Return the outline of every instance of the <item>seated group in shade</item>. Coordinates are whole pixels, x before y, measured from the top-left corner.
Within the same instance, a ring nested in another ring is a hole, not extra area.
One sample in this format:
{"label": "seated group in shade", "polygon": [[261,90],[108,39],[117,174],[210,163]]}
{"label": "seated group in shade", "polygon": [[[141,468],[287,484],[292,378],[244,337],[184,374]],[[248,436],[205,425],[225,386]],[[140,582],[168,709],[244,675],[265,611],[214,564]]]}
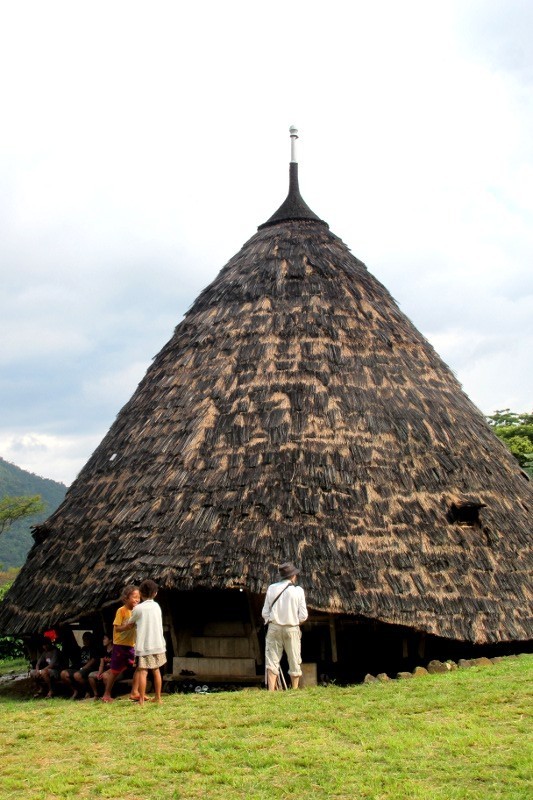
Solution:
{"label": "seated group in shade", "polygon": [[66,647],[64,641],[61,651],[51,638],[44,638],[42,652],[30,674],[36,685],[35,697],[43,696],[47,698],[54,697],[58,691],[68,692],[72,700],[90,697],[97,699],[102,694],[111,658],[112,641],[107,635],[103,636],[101,647],[96,647],[93,634],[88,631],[83,634],[81,649],[73,640]]}
{"label": "seated group in shade", "polygon": [[116,680],[133,677],[130,699],[143,704],[145,700],[148,671],[152,674],[155,702],[161,702],[162,679],[160,669],[166,662],[166,646],[163,633],[161,607],[154,601],[158,591],[158,585],[150,580],[144,580],[139,587],[126,586],[122,596],[123,604],[117,611],[113,625],[113,639],[104,634],[101,647],[95,646],[93,633],[87,631],[83,633],[82,647],[79,648],[70,629],[61,630],[57,637],[61,645],[61,650],[54,644],[55,632],[47,632],[44,638],[42,652],[30,674],[36,685],[35,697],[42,696],[52,698],[60,685],[67,689],[72,699],[90,698],[113,702],[112,689]]}

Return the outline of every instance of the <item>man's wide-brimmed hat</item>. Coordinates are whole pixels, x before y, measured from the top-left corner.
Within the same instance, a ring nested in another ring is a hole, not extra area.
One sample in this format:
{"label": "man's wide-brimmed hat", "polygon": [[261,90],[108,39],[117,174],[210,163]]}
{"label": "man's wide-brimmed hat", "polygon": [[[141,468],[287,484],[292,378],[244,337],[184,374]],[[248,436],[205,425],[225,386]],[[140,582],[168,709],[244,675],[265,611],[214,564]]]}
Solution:
{"label": "man's wide-brimmed hat", "polygon": [[279,565],[279,573],[282,579],[286,579],[290,578],[295,575],[299,575],[300,571],[292,562],[287,562]]}

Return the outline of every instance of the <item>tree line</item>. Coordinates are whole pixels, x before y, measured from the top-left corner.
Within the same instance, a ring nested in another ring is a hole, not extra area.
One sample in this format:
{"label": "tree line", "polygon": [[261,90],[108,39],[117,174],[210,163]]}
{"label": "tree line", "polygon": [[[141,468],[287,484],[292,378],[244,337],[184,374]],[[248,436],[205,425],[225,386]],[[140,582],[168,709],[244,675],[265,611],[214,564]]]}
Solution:
{"label": "tree line", "polygon": [[504,442],[513,454],[524,471],[533,477],[533,413],[519,413],[513,412],[508,409],[498,410],[487,418],[488,423],[500,440]]}

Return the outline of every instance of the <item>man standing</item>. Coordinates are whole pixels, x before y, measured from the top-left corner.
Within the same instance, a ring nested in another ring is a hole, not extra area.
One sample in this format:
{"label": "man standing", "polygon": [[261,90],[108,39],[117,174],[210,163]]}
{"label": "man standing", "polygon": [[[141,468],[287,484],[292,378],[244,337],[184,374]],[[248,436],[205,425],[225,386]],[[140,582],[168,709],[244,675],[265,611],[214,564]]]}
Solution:
{"label": "man standing", "polygon": [[300,626],[308,616],[303,588],[296,586],[299,571],[292,562],[287,562],[279,566],[280,581],[272,584],[268,587],[262,612],[263,619],[268,626],[265,657],[267,672],[268,691],[275,691],[281,658],[285,649],[288,659],[292,688],[298,688],[301,672],[301,633]]}

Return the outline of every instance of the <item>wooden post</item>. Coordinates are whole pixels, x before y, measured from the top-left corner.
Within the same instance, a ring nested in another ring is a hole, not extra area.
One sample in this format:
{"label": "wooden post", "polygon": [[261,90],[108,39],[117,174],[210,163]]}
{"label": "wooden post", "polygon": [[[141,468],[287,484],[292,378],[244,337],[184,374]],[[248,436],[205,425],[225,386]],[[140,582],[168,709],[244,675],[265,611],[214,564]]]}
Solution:
{"label": "wooden post", "polygon": [[250,632],[249,637],[254,655],[256,661],[258,665],[263,665],[263,659],[262,649],[260,646],[254,611],[251,600],[250,593],[246,592],[247,597],[250,621]]}
{"label": "wooden post", "polygon": [[178,650],[178,641],[174,621],[174,616],[169,608],[164,616],[164,621],[166,626],[167,624],[169,629],[172,643],[173,653],[174,658],[179,655]]}
{"label": "wooden post", "polygon": [[336,630],[335,625],[335,621],[334,617],[329,617],[329,627],[330,633],[331,645],[332,663],[338,663],[337,643]]}

